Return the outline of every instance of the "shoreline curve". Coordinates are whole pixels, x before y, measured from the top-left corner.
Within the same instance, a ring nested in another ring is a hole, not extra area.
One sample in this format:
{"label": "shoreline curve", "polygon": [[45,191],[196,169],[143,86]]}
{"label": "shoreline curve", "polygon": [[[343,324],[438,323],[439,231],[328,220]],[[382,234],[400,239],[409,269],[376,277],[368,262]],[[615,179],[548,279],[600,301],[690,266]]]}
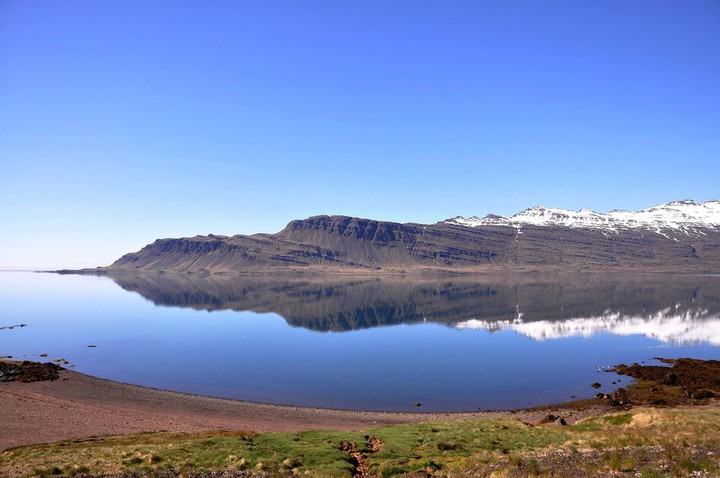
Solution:
{"label": "shoreline curve", "polygon": [[104,435],[117,435],[158,431],[181,432],[196,432],[208,430],[240,430],[252,432],[286,431],[291,432],[313,429],[357,430],[391,424],[456,420],[475,418],[513,418],[530,423],[539,422],[549,414],[561,414],[568,423],[607,412],[609,407],[601,403],[589,400],[515,410],[464,412],[392,412],[347,410],[271,404],[205,396],[128,384],[100,378],[64,369],[57,380],[26,383],[14,382],[0,383],[0,407],[3,411],[3,419],[0,423],[0,450],[31,444]]}

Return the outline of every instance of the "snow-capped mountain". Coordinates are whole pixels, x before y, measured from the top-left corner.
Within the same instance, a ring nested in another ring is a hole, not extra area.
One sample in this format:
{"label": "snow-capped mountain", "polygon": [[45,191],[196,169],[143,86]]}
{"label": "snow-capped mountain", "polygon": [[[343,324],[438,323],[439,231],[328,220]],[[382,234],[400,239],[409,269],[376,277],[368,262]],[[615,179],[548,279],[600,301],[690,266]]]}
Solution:
{"label": "snow-capped mountain", "polygon": [[605,213],[600,213],[587,209],[576,211],[571,210],[538,206],[527,209],[508,218],[492,214],[482,218],[475,216],[466,218],[459,216],[444,222],[471,227],[488,226],[512,226],[519,227],[523,225],[554,226],[600,229],[616,232],[620,229],[647,229],[659,232],[670,230],[683,233],[702,233],[702,229],[720,229],[720,200],[710,200],[704,203],[700,203],[690,200],[670,202],[636,212],[621,210],[615,210]]}
{"label": "snow-capped mountain", "polygon": [[588,210],[573,211],[535,207],[508,218],[490,215],[484,218],[457,218],[432,224],[401,223],[346,216],[316,216],[292,221],[282,230],[274,234],[219,236],[215,235],[159,239],[136,252],[126,254],[110,266],[82,272],[89,273],[105,273],[109,271],[193,272],[197,273],[309,269],[328,272],[343,270],[405,272],[425,270],[504,271],[629,271],[720,274],[720,201],[713,200],[702,203],[687,201],[672,202],[637,212],[617,211],[598,213]]}

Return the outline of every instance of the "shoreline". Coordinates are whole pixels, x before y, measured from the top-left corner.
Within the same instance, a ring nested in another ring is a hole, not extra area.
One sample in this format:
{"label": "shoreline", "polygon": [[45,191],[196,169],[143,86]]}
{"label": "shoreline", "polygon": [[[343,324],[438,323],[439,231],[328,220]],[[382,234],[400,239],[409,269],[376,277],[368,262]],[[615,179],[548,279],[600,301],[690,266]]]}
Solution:
{"label": "shoreline", "polygon": [[346,410],[270,404],[204,396],[121,383],[63,369],[56,380],[25,383],[15,382],[0,382],[0,407],[3,411],[3,419],[0,423],[0,450],[26,445],[102,435],[119,435],[154,431],[195,432],[210,430],[238,430],[263,433],[277,431],[294,432],[313,429],[344,430],[357,430],[391,424],[462,420],[476,418],[513,418],[529,423],[538,423],[551,414],[562,416],[568,423],[614,410],[609,405],[593,400],[584,400],[517,410],[458,412],[391,412]]}
{"label": "shoreline", "polygon": [[551,266],[543,267],[506,267],[496,266],[490,267],[456,268],[413,267],[401,268],[375,269],[346,267],[342,268],[314,267],[264,268],[237,270],[189,270],[135,269],[113,268],[109,266],[101,266],[94,268],[85,269],[31,270],[19,270],[14,272],[30,272],[63,275],[86,275],[103,277],[143,275],[171,275],[201,277],[205,276],[290,277],[305,279],[309,277],[400,277],[427,278],[456,276],[461,277],[528,277],[533,278],[579,276],[602,276],[608,274],[620,276],[687,276],[720,277],[720,272],[713,270],[706,271],[653,268],[638,269],[634,268],[588,268],[570,269]]}
{"label": "shoreline", "polygon": [[583,419],[632,409],[636,406],[668,408],[720,408],[720,361],[687,358],[671,359],[656,358],[658,365],[617,365],[612,371],[637,380],[626,388],[619,388],[610,394],[598,393],[595,399],[586,399],[514,410],[451,412],[400,412],[347,410],[271,404],[205,396],[128,384],[95,377],[63,368],[51,363],[1,361],[0,405],[3,415],[0,425],[0,451],[25,445],[92,438],[99,436],[124,435],[160,431],[182,433],[217,431],[262,433],[267,432],[297,432],[305,430],[355,431],[395,424],[439,422],[460,422],[471,419],[510,418],[531,425],[550,423],[571,424]]}

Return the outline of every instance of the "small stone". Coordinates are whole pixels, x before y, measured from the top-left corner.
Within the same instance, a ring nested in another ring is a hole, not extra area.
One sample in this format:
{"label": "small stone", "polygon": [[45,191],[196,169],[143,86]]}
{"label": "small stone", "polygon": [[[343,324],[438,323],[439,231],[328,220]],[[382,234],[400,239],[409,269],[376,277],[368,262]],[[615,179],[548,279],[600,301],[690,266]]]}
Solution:
{"label": "small stone", "polygon": [[412,406],[416,407],[420,407],[423,405],[419,402],[416,402],[412,404],[414,405]]}
{"label": "small stone", "polygon": [[558,417],[554,422],[556,425],[565,426],[567,425],[567,423],[565,419],[561,417]]}
{"label": "small stone", "polygon": [[602,385],[600,383],[596,382],[591,385],[591,386],[596,389],[600,388]]}

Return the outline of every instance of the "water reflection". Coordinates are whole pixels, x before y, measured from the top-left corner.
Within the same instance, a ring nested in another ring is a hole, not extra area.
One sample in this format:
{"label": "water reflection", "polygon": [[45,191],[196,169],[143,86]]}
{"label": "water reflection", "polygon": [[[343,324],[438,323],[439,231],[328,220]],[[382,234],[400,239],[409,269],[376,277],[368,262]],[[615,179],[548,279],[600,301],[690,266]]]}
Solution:
{"label": "water reflection", "polygon": [[266,277],[235,275],[203,275],[160,274],[156,275],[118,275],[111,278],[123,289],[136,292],[157,305],[212,310],[271,312],[282,316],[290,325],[316,331],[347,331],[381,326],[433,322],[461,329],[512,330],[537,340],[573,336],[587,337],[600,333],[623,335],[637,334],[672,343],[708,343],[720,346],[720,277],[680,276],[580,276],[552,277],[535,276],[410,278],[405,276],[360,277]]}

